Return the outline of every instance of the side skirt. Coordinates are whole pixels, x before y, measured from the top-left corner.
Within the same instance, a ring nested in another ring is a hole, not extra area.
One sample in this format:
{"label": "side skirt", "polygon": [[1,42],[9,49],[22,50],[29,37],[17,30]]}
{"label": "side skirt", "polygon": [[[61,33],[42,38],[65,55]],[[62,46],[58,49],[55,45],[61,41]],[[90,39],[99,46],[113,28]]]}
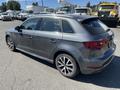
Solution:
{"label": "side skirt", "polygon": [[45,60],[53,64],[53,60],[40,56],[33,53],[31,53],[19,48],[15,48],[18,50],[25,53],[35,57],[39,58],[43,60]]}

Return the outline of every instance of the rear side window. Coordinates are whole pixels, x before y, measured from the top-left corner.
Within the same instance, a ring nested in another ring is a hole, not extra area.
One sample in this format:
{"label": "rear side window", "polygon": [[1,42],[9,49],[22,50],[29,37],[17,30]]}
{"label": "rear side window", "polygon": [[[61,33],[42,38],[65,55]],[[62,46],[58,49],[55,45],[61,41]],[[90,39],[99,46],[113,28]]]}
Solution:
{"label": "rear side window", "polygon": [[85,29],[91,34],[93,35],[105,33],[106,31],[107,29],[108,31],[108,27],[99,20],[97,19],[89,19],[84,21],[83,20],[82,24]]}
{"label": "rear side window", "polygon": [[60,23],[59,20],[50,18],[43,18],[40,26],[40,30],[43,31],[47,31],[52,32],[61,31]]}
{"label": "rear side window", "polygon": [[62,22],[63,32],[66,33],[74,33],[74,32],[71,26],[67,21],[63,20]]}

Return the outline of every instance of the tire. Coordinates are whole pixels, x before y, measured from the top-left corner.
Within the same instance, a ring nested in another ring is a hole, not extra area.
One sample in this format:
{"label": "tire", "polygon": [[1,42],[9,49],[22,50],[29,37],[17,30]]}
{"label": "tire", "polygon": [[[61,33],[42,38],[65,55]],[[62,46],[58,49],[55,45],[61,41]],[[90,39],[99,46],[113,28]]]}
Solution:
{"label": "tire", "polygon": [[7,38],[6,36],[6,41],[7,45],[11,51],[16,51],[16,48],[14,43],[11,37],[9,35]]}
{"label": "tire", "polygon": [[72,78],[78,75],[79,71],[78,66],[74,58],[71,56],[67,54],[61,54],[57,56],[55,60],[56,67],[61,74],[66,77],[71,78]]}

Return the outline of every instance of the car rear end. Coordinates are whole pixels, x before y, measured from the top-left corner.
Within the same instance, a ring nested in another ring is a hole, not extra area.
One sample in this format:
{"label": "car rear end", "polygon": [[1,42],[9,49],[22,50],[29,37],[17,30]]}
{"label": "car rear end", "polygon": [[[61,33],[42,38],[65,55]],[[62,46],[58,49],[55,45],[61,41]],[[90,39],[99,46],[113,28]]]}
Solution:
{"label": "car rear end", "polygon": [[8,15],[3,15],[2,18],[3,21],[7,21],[12,20],[12,17]]}
{"label": "car rear end", "polygon": [[79,49],[81,53],[81,56],[82,62],[80,62],[80,69],[83,74],[90,74],[101,71],[104,68],[108,65],[109,65],[112,60],[113,60],[114,56],[115,55],[113,55],[116,48],[116,44],[115,46],[113,39],[114,39],[114,34],[109,28],[96,18],[89,18],[79,22],[82,27],[83,27],[86,32],[86,34],[84,38],[85,38],[82,42],[82,47]]}

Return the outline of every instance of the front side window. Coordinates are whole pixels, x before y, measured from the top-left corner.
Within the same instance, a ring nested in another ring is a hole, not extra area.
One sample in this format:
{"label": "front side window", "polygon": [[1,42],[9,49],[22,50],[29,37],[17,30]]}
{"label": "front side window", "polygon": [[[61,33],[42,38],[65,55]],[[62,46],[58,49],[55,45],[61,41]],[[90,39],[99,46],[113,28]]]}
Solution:
{"label": "front side window", "polygon": [[63,32],[66,33],[74,33],[74,32],[71,26],[67,21],[63,20],[62,22]]}
{"label": "front side window", "polygon": [[35,30],[38,22],[40,20],[36,18],[31,18],[33,19],[30,19],[25,22],[21,25],[21,29],[30,30]]}
{"label": "front side window", "polygon": [[43,31],[56,32],[57,30],[57,32],[61,30],[60,25],[60,24],[59,20],[50,18],[43,18],[40,26],[40,30]]}

